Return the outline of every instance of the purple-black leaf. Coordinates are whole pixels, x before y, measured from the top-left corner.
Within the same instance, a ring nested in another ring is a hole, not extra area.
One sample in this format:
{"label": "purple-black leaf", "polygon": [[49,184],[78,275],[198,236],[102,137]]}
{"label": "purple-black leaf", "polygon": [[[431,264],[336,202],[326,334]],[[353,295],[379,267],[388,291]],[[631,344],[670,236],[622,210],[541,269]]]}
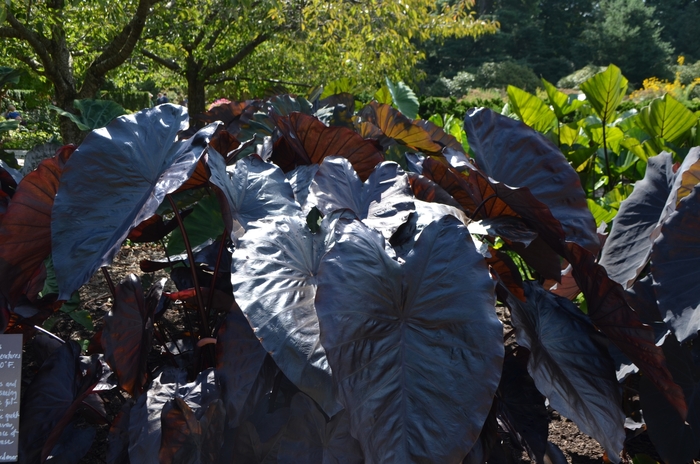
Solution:
{"label": "purple-black leaf", "polygon": [[321,328],[321,340],[327,352],[341,400],[350,414],[351,432],[360,442],[367,462],[460,462],[475,443],[488,414],[500,378],[503,356],[502,327],[494,311],[494,285],[482,256],[476,251],[466,228],[455,218],[448,216],[425,228],[403,266],[385,254],[382,236],[357,221],[336,225],[337,242],[324,258],[319,271],[319,285],[316,302]]}
{"label": "purple-black leaf", "polygon": [[52,210],[51,232],[54,264],[60,291],[59,299],[66,299],[93,275],[96,270],[112,261],[124,240],[132,229],[153,215],[167,194],[172,193],[190,177],[218,125],[214,123],[202,129],[193,137],[185,141],[176,141],[177,132],[187,127],[187,108],[166,104],[131,115],[118,117],[106,127],[91,132],[66,164]]}

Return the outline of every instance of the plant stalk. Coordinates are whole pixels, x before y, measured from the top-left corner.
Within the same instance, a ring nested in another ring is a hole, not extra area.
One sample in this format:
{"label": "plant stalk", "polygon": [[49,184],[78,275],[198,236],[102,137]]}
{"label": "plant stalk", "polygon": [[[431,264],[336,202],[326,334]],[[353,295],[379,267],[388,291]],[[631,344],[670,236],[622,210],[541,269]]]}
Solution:
{"label": "plant stalk", "polygon": [[219,250],[214,270],[207,300],[207,307],[211,313],[213,303],[213,299],[215,286],[218,276],[220,265],[225,247],[228,234],[227,228],[225,228],[223,233]]}
{"label": "plant stalk", "polygon": [[603,120],[602,128],[603,144],[604,153],[606,170],[608,178],[608,182],[604,187],[604,192],[608,193],[608,188],[612,183],[612,178],[610,168],[608,153],[607,147],[606,130],[606,122],[607,121]]}
{"label": "plant stalk", "polygon": [[114,300],[116,301],[116,291],[115,286],[108,272],[106,267],[102,267],[101,269],[106,281],[111,293]]}
{"label": "plant stalk", "polygon": [[202,328],[201,337],[209,336],[208,316],[205,308],[201,290],[195,268],[195,262],[190,242],[185,229],[183,221],[180,215],[176,204],[170,194],[166,195],[172,208],[183,238],[188,258],[193,279],[197,303]]}

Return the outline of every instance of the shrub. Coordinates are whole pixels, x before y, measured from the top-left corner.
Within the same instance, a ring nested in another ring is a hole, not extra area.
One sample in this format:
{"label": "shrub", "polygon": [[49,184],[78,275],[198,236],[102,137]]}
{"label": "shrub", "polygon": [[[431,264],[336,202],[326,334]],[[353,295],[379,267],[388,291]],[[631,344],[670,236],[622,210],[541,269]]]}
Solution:
{"label": "shrub", "polygon": [[491,88],[505,88],[509,85],[511,85],[533,92],[541,85],[540,81],[531,68],[511,61],[505,61],[497,63],[491,62],[482,64],[477,71],[475,76],[474,87]]}

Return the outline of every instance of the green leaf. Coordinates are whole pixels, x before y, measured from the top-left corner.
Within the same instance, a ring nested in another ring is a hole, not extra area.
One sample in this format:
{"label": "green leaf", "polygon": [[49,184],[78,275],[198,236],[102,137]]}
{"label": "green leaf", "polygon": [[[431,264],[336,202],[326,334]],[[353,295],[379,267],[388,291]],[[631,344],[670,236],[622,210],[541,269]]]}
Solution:
{"label": "green leaf", "polygon": [[602,222],[604,222],[609,225],[617,213],[617,210],[611,209],[613,208],[608,209],[598,204],[592,199],[587,199],[588,206],[596,222],[596,226],[600,226]]}
{"label": "green leaf", "polygon": [[53,105],[49,105],[49,108],[55,111],[61,116],[67,117],[78,126],[80,130],[89,131],[106,126],[110,122],[117,117],[126,113],[123,107],[113,101],[105,100],[84,99],[82,100],[74,100],[74,107],[81,112],[79,115],[74,114],[66,111]]}
{"label": "green leaf", "polygon": [[386,83],[396,108],[402,113],[410,119],[416,119],[418,115],[419,104],[418,99],[414,91],[403,82],[401,81],[394,85],[389,78],[386,78]]}
{"label": "green leaf", "polygon": [[690,129],[697,123],[698,119],[691,111],[669,94],[667,94],[662,98],[656,99],[648,106],[643,109],[637,118],[640,125],[646,132],[655,137],[662,138],[667,141],[674,144],[679,143]]}
{"label": "green leaf", "polygon": [[567,145],[571,147],[578,141],[579,137],[580,129],[576,123],[570,123],[559,127],[559,139],[560,145]]}
{"label": "green leaf", "polygon": [[379,103],[391,105],[393,104],[393,99],[391,93],[389,89],[386,85],[384,85],[375,93],[373,98]]}
{"label": "green leaf", "polygon": [[[616,153],[619,153],[621,143],[624,139],[625,134],[617,127],[613,127],[607,126],[605,129],[605,139],[608,149]],[[598,145],[602,147],[603,145],[603,129],[602,125],[592,125],[585,128],[586,131],[589,135],[591,140]]]}
{"label": "green leaf", "polygon": [[71,311],[69,314],[72,319],[87,329],[92,331],[94,328],[93,322],[90,313],[86,310],[79,310],[75,311]]}
{"label": "green leaf", "polygon": [[[0,66],[0,89],[9,83],[18,84],[22,73],[21,71],[11,67]],[[0,23],[4,22],[5,18],[2,15],[7,13],[3,6],[1,0],[0,1]]]}
{"label": "green leaf", "polygon": [[10,119],[12,120],[8,120],[0,121],[0,133],[2,132],[6,132],[8,131],[17,129],[19,126],[19,122],[18,120]]}
{"label": "green leaf", "polygon": [[350,78],[342,78],[337,80],[329,82],[324,88],[323,92],[319,98],[319,99],[323,99],[332,95],[343,93],[347,93],[354,94],[357,87],[357,83],[354,79]]}
{"label": "green leaf", "polygon": [[552,84],[542,77],[541,80],[547,93],[550,103],[557,118],[561,120],[568,114],[573,112],[583,105],[584,101],[578,99],[573,96],[567,95],[560,91]]}
{"label": "green leaf", "polygon": [[558,122],[555,113],[541,100],[538,97],[516,87],[509,85],[507,91],[511,108],[522,122],[541,133],[546,133]]}
{"label": "green leaf", "polygon": [[[195,207],[193,212],[185,218],[184,224],[190,244],[194,248],[202,244],[208,240],[216,238],[225,229],[220,206],[216,196],[211,195],[202,199]],[[185,246],[181,231],[178,227],[171,235],[167,247],[167,254],[172,255],[181,253],[185,251]]]}
{"label": "green leaf", "polygon": [[591,77],[580,86],[596,113],[604,124],[613,120],[613,116],[617,107],[618,107],[626,93],[628,82],[617,66],[610,64],[606,70]]}

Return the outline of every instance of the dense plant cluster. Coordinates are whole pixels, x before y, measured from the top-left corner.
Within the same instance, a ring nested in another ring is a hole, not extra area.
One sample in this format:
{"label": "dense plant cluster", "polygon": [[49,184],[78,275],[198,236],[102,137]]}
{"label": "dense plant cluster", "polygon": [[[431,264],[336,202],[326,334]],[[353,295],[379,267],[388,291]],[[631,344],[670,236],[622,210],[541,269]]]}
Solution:
{"label": "dense plant cluster", "polygon": [[[697,220],[697,150],[689,151],[681,168],[673,170],[671,154],[649,156],[649,169],[626,204],[604,247],[577,172],[553,142],[525,124],[487,109],[469,110],[462,126],[468,140],[460,140],[430,121],[409,118],[387,103],[374,101],[356,111],[354,96],[342,93],[305,100],[288,95],[219,105],[196,117],[201,126],[189,126],[186,108],[168,104],[114,119],[107,127],[91,131],[79,147],[67,145],[25,177],[3,164],[0,210],[0,305],[3,330],[38,337],[39,327],[101,269],[110,284],[114,302],[86,357],[74,341],[55,347],[22,397],[20,461],[32,463],[84,454],[94,439],[94,429],[79,424],[76,413],[89,406],[94,420],[112,421],[106,462],[402,462],[481,462],[508,451],[499,432],[539,463],[551,458],[546,401],[600,443],[615,463],[624,449],[626,416],[640,417],[623,382],[642,378],[641,400],[649,430],[663,458],[679,463],[697,455],[698,408],[692,372],[699,370],[685,341],[698,332],[695,293],[678,290],[695,284],[672,243],[691,241],[687,225]],[[157,242],[169,235],[168,256],[140,263],[144,274],[166,268],[178,290],[166,293],[163,282],[134,275],[112,284],[108,267],[124,241]],[[184,331],[168,334],[162,329],[172,301],[184,302],[190,322]],[[101,392],[116,388],[129,397],[117,418],[107,417],[99,405]],[[407,91],[391,84],[377,99],[403,106]],[[516,331],[505,335],[495,310],[497,300],[508,307],[505,316]],[[586,298],[587,315],[569,301],[581,292]],[[531,279],[523,278],[513,259],[526,263]],[[633,250],[626,244],[633,230]]]}

